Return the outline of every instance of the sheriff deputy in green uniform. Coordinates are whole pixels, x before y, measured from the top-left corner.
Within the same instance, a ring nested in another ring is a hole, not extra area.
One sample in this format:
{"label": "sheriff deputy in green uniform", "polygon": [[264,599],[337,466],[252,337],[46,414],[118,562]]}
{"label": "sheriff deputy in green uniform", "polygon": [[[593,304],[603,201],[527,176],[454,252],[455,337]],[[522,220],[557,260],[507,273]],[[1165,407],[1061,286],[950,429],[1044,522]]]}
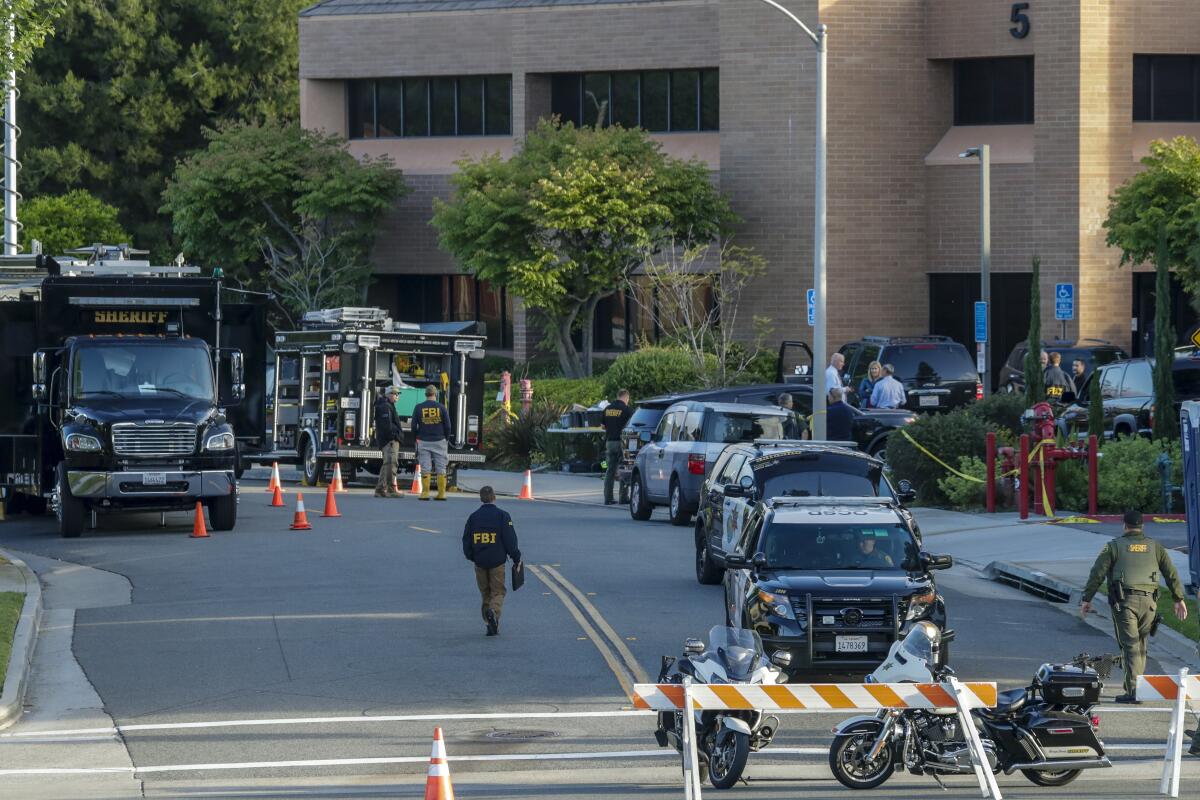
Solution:
{"label": "sheriff deputy in green uniform", "polygon": [[1144,672],[1149,637],[1157,615],[1157,601],[1161,577],[1165,580],[1173,598],[1175,614],[1182,621],[1187,617],[1183,586],[1166,549],[1159,542],[1144,536],[1142,513],[1131,509],[1124,514],[1124,535],[1109,541],[1096,559],[1082,594],[1081,617],[1092,611],[1091,600],[1103,581],[1107,578],[1115,632],[1123,654],[1124,676],[1124,693],[1114,699],[1119,703],[1138,703],[1136,696],[1137,678]]}

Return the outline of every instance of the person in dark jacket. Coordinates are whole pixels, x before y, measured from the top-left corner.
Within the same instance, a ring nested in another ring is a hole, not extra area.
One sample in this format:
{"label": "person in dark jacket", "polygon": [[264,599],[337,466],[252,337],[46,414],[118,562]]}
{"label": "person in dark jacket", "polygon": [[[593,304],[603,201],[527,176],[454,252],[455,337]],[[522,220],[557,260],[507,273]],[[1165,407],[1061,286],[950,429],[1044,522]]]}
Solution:
{"label": "person in dark jacket", "polygon": [[436,476],[438,493],[434,500],[446,501],[446,472],[448,464],[448,442],[451,437],[451,429],[448,408],[436,400],[437,389],[431,384],[425,388],[426,400],[415,406],[412,418],[413,427],[416,438],[416,452],[422,476],[422,487],[420,500],[429,500],[432,480]]}
{"label": "person in dark jacket", "polygon": [[1064,396],[1068,393],[1075,395],[1075,387],[1070,377],[1061,369],[1061,353],[1054,352],[1049,355],[1049,365],[1044,372],[1044,380],[1046,399],[1055,403],[1064,402]]}
{"label": "person in dark jacket", "polygon": [[790,414],[783,422],[783,438],[790,440],[801,440],[807,438],[808,426],[804,416],[797,413],[794,407],[794,399],[790,393],[782,393],[777,398],[780,408]]}
{"label": "person in dark jacket", "polygon": [[486,626],[486,636],[498,635],[499,621],[506,592],[505,581],[505,566],[507,559],[511,558],[514,564],[521,564],[521,555],[510,515],[495,505],[495,494],[492,486],[483,486],[480,491],[481,507],[471,514],[464,527],[463,550],[465,557],[474,563],[477,584],[482,600],[482,613]]}
{"label": "person in dark jacket", "polygon": [[827,408],[826,437],[828,441],[840,441],[844,442],[853,441],[852,425],[854,417],[854,409],[843,400],[843,390],[836,388],[829,391]]}
{"label": "person in dark jacket", "polygon": [[395,407],[395,401],[399,394],[399,388],[390,385],[374,403],[373,413],[375,422],[376,444],[382,449],[383,459],[375,490],[375,497],[403,497],[395,488],[398,457],[402,432],[400,420]]}
{"label": "person in dark jacket", "polygon": [[882,379],[883,375],[882,364],[878,361],[873,361],[869,364],[867,375],[860,381],[858,389],[858,397],[859,407],[865,409],[870,408],[870,402],[873,392],[876,383]]}
{"label": "person in dark jacket", "polygon": [[612,505],[616,503],[613,494],[613,488],[619,466],[623,456],[621,435],[633,414],[633,409],[629,406],[630,394],[627,389],[620,389],[617,394],[617,399],[604,408],[602,422],[605,431],[606,451],[606,469],[604,483],[604,497],[605,505]]}

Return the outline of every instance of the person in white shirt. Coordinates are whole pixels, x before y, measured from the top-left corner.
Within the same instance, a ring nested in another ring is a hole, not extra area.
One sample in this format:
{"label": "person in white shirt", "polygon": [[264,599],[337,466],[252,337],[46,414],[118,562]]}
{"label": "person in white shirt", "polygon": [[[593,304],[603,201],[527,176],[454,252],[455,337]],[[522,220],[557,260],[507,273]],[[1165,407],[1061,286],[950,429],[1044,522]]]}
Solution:
{"label": "person in white shirt", "polygon": [[826,371],[826,391],[836,388],[843,389],[842,372],[845,362],[844,356],[840,353],[834,353],[830,359],[830,364]]}
{"label": "person in white shirt", "polygon": [[900,408],[904,406],[906,399],[904,387],[894,376],[894,367],[890,364],[883,364],[884,376],[874,387],[870,403],[871,408],[890,409]]}

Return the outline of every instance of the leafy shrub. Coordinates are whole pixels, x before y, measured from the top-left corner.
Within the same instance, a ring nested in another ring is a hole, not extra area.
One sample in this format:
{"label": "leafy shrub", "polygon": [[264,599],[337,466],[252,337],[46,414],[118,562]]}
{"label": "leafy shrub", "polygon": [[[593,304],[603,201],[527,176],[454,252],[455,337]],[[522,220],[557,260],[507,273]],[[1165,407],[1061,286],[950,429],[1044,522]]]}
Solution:
{"label": "leafy shrub", "polygon": [[[559,378],[533,380],[532,385],[534,402],[539,405],[544,404],[562,410],[574,404],[590,407],[605,398],[603,379],[597,377],[579,379]],[[514,389],[514,405],[518,405],[519,391]]]}
{"label": "leafy shrub", "polygon": [[959,472],[977,479],[972,481],[951,473],[937,481],[939,488],[951,505],[957,508],[968,509],[978,508],[984,505],[986,500],[986,465],[985,461],[973,456],[959,457],[957,468]]}
{"label": "leafy shrub", "polygon": [[777,379],[777,354],[769,351],[762,351],[755,355],[736,383],[745,384],[775,383]]}
{"label": "leafy shrub", "polygon": [[687,353],[679,349],[655,347],[646,347],[617,357],[603,377],[604,395],[613,396],[621,387],[629,390],[634,401],[668,393],[692,390],[702,386],[702,377]]}
{"label": "leafy shrub", "polygon": [[[961,410],[948,413],[924,416],[902,429],[917,442],[946,464],[956,465],[962,457],[973,457],[982,461],[986,456],[985,438],[988,427],[979,417]],[[939,479],[946,477],[948,473],[942,466],[912,444],[904,435],[899,433],[889,436],[887,453],[889,465],[897,480],[908,479],[918,492],[919,500],[926,504],[940,505],[948,503],[948,497],[938,483]]]}
{"label": "leafy shrub", "polygon": [[1083,460],[1071,460],[1057,464],[1055,475],[1056,501],[1056,508],[1082,513],[1087,512],[1088,488],[1087,462]]}
{"label": "leafy shrub", "polygon": [[487,423],[484,438],[484,450],[491,465],[502,468],[523,470],[531,468],[531,458],[533,453],[545,450],[546,429],[560,418],[560,410],[552,406],[534,404],[529,413],[505,425],[497,418]]}
{"label": "leafy shrub", "polygon": [[1145,512],[1160,511],[1162,506],[1161,481],[1156,462],[1161,453],[1167,452],[1172,461],[1172,481],[1177,485],[1182,482],[1182,459],[1179,441],[1153,441],[1140,437],[1123,437],[1105,443],[1101,450],[1102,455],[1098,463],[1098,502],[1101,510],[1117,512],[1132,508]]}
{"label": "leafy shrub", "polygon": [[967,407],[967,413],[982,420],[988,429],[1001,433],[998,429],[1002,428],[1015,435],[1019,435],[1022,430],[1021,414],[1026,411],[1023,396],[1019,394],[993,393],[993,394]]}

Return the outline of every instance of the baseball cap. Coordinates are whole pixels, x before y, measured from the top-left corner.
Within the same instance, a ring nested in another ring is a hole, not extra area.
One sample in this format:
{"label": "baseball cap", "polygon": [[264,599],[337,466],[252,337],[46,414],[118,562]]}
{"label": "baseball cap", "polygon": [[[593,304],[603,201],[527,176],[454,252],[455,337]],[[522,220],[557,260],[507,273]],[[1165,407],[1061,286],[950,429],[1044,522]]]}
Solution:
{"label": "baseball cap", "polygon": [[1129,509],[1124,514],[1124,524],[1129,527],[1142,527],[1143,523],[1143,516],[1141,512],[1135,509]]}
{"label": "baseball cap", "polygon": [[397,396],[401,393],[398,387],[394,385],[387,387],[385,394],[389,396]]}

